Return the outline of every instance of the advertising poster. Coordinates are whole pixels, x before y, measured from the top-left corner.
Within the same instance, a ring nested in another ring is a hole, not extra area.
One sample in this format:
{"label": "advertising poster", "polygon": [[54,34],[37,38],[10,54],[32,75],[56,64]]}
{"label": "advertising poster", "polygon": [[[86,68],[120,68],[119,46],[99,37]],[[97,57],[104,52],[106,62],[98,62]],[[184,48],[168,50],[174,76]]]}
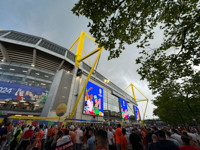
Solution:
{"label": "advertising poster", "polygon": [[46,89],[42,88],[29,86],[25,85],[10,83],[4,82],[0,82],[0,99],[10,99],[20,101],[36,102],[41,103],[45,103],[46,99],[47,99],[48,91]]}
{"label": "advertising poster", "polygon": [[103,88],[100,87],[89,81],[88,82],[86,87],[85,96],[84,101],[85,99],[84,105],[84,109],[83,113],[86,114],[95,115],[104,116],[103,105]]}
{"label": "advertising poster", "polygon": [[123,120],[124,119],[129,119],[128,109],[127,104],[127,103],[124,99],[120,98],[121,110]]}
{"label": "advertising poster", "polygon": [[134,106],[135,113],[136,119],[136,120],[140,121],[141,119],[139,110],[137,106]]}

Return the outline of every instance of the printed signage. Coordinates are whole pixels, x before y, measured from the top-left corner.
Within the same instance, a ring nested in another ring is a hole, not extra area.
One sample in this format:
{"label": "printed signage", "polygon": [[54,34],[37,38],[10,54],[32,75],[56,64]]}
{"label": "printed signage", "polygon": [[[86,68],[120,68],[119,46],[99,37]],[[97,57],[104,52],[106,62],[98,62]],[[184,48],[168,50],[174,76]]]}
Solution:
{"label": "printed signage", "polygon": [[32,102],[45,103],[48,94],[48,90],[47,90],[43,88],[29,86],[25,85],[10,83],[4,82],[0,82],[0,99],[10,99],[20,101],[27,101]]}
{"label": "printed signage", "polygon": [[127,103],[124,99],[120,98],[121,110],[123,120],[124,119],[129,119],[128,110]]}
{"label": "printed signage", "polygon": [[100,87],[89,81],[88,82],[86,88],[84,107],[84,109],[83,113],[86,114],[95,115],[104,116],[103,105],[103,88]]}

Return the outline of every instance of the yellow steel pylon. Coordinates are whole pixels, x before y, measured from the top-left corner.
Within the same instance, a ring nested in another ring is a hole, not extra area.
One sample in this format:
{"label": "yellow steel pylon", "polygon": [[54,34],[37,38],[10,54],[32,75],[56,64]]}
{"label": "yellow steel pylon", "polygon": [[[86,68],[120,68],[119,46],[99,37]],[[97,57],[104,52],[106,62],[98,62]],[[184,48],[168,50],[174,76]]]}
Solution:
{"label": "yellow steel pylon", "polygon": [[[89,57],[94,54],[98,52],[98,54],[92,66],[91,65],[91,69],[87,78],[80,93],[74,106],[72,111],[69,116],[69,118],[73,118],[74,114],[79,102],[84,91],[89,80],[91,75],[98,60],[103,49],[103,47],[99,47],[90,53],[88,54],[86,54],[85,50],[83,48],[85,36],[86,36],[98,45],[99,45],[99,44],[95,42],[95,40],[88,35],[83,31],[82,30],[81,34],[72,45],[69,49],[71,52],[77,43],[78,43],[78,47],[76,53],[76,67],[79,67],[81,61],[84,61],[82,60],[88,59],[90,66],[91,64],[88,58]],[[85,56],[83,57],[81,57],[82,53],[83,50],[85,54]]]}
{"label": "yellow steel pylon", "polygon": [[[125,90],[126,91],[130,86],[131,88],[132,94],[135,101],[136,102],[147,101],[144,114],[143,113],[143,118],[142,123],[143,125],[145,117],[148,104],[149,101],[147,97],[138,89],[131,83]],[[146,98],[143,100],[136,100],[134,89],[134,88],[138,91],[140,91],[138,92]]]}

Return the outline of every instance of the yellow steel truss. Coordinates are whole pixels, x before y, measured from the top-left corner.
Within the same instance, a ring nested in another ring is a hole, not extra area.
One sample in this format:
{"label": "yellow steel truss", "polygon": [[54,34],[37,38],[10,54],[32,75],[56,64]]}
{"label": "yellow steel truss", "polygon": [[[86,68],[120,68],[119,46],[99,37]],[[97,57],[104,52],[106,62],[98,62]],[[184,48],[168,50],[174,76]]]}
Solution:
{"label": "yellow steel truss", "polygon": [[[147,101],[144,114],[143,113],[142,125],[144,122],[145,117],[148,104],[149,101],[147,97],[138,89],[131,83],[126,89],[125,87],[125,92],[130,86],[132,93],[133,97],[136,103],[137,102]],[[134,91],[134,87],[143,97],[144,95],[145,99],[141,100],[136,100],[135,92]]]}
{"label": "yellow steel truss", "polygon": [[[76,53],[76,67],[79,67],[81,61],[86,60],[84,59],[88,59],[89,64],[91,65],[90,61],[89,61],[88,57],[89,57],[94,54],[98,52],[98,54],[92,66],[91,67],[91,69],[87,78],[79,95],[71,113],[70,112],[69,118],[73,118],[74,114],[79,102],[84,91],[89,80],[91,76],[95,66],[98,60],[103,49],[103,47],[99,47],[90,53],[88,54],[86,54],[85,50],[83,48],[85,36],[86,36],[98,45],[99,45],[99,44],[95,42],[95,40],[88,35],[83,31],[82,30],[81,34],[72,45],[69,49],[71,52],[77,43],[78,43],[78,47]],[[83,57],[81,57],[82,53],[83,50],[85,54],[85,56]]]}

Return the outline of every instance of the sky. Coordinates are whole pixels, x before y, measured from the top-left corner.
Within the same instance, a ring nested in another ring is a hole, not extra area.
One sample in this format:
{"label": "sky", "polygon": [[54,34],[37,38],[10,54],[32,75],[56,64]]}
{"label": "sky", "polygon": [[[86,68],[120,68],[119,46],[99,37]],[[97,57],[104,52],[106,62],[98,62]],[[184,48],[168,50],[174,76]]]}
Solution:
{"label": "sky", "polygon": [[[1,0],[0,11],[0,29],[5,30],[13,30],[30,34],[45,38],[68,49],[80,34],[82,30],[91,36],[87,27],[89,20],[82,16],[78,17],[71,12],[71,10],[77,0],[57,0],[59,1],[51,0],[22,0],[18,1],[14,0]],[[140,50],[136,48],[136,44],[128,45],[119,58],[110,60],[108,62],[108,57],[109,53],[104,50],[101,55],[97,69],[98,73],[99,72],[111,81],[122,89],[124,89],[131,83],[133,83],[150,101],[147,109],[146,118],[157,118],[153,115],[153,111],[156,107],[152,103],[154,96],[151,91],[148,87],[148,82],[140,80],[140,76],[136,71],[140,66],[135,63],[136,58],[139,56],[139,52]],[[162,42],[161,34],[159,29],[155,29],[155,40],[151,42],[151,48],[158,47],[158,44]],[[85,41],[84,48],[87,53],[94,49],[95,45],[87,39]],[[141,115],[142,117],[145,109],[146,102],[138,103]],[[139,92],[135,91],[137,101],[144,98]],[[95,56],[89,59],[93,63]],[[131,91],[127,92],[131,95]],[[73,52],[75,53],[75,49]]]}

